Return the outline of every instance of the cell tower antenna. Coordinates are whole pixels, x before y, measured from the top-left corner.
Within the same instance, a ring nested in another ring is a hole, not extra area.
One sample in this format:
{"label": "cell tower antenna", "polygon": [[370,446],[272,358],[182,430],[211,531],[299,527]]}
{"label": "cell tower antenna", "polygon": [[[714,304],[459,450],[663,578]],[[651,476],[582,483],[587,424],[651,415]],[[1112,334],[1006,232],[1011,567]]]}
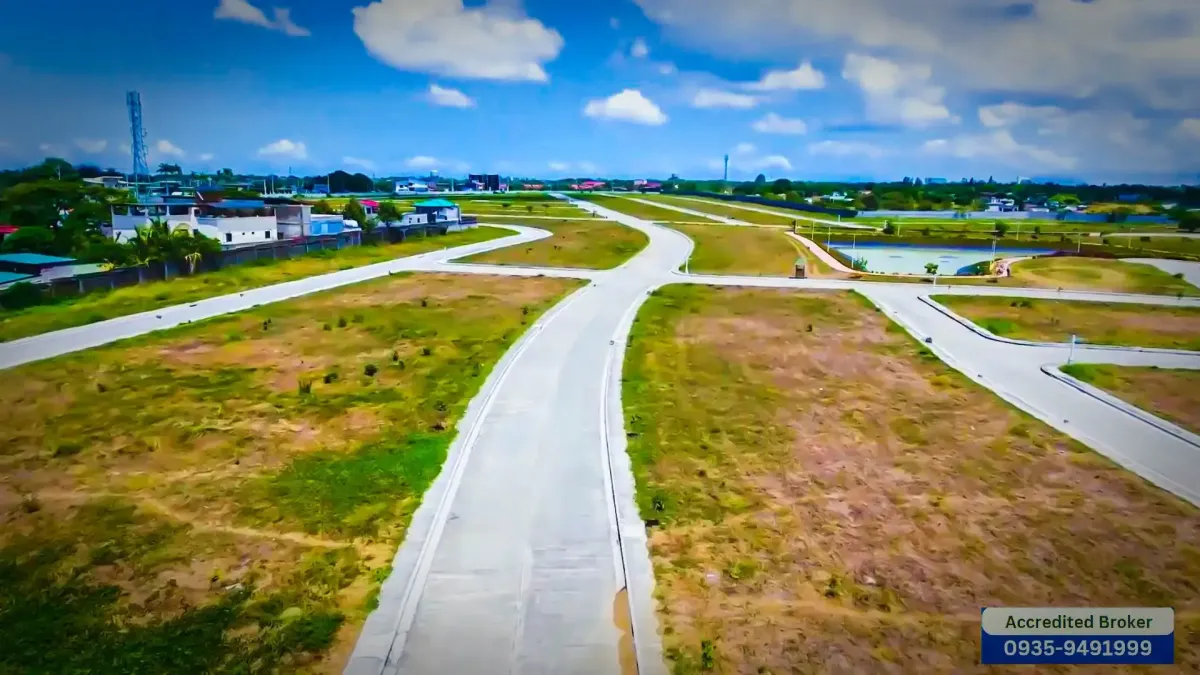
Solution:
{"label": "cell tower antenna", "polygon": [[143,126],[142,115],[142,109],[139,92],[130,90],[127,94],[127,105],[129,114],[131,134],[131,146],[133,177],[136,192],[136,185],[142,175],[149,176],[150,172],[148,164],[146,144],[146,133]]}
{"label": "cell tower antenna", "polygon": [[727,153],[724,157],[724,167],[723,182],[728,182],[728,174],[729,156]]}

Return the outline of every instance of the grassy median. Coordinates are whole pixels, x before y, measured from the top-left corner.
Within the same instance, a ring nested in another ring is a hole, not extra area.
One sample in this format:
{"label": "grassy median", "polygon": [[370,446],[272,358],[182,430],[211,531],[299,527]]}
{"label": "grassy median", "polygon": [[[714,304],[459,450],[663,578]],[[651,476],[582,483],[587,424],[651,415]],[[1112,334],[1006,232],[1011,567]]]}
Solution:
{"label": "grassy median", "polygon": [[273,284],[386,261],[448,247],[462,246],[510,235],[511,231],[498,228],[478,227],[445,235],[411,239],[403,243],[360,246],[314,252],[300,257],[283,260],[263,260],[229,267],[213,272],[136,285],[106,292],[100,291],[46,305],[15,311],[0,310],[0,342],[91,323]]}
{"label": "grassy median", "polygon": [[340,672],[421,495],[438,472],[468,402],[500,356],[541,313],[579,284],[573,280],[437,275],[397,275],[5,371],[7,385],[0,394],[0,615],[0,672],[158,673],[163,672]]}
{"label": "grassy median", "polygon": [[[700,217],[635,201],[631,198],[602,195],[583,195],[581,199],[615,211],[653,222],[684,222],[704,220]],[[633,198],[641,199],[640,195]]]}
{"label": "grassy median", "polygon": [[627,356],[623,397],[640,510],[649,528],[664,646],[674,672],[977,672],[980,606],[1174,606],[1177,613],[1177,661],[1185,671],[1200,667],[1199,646],[1187,636],[1198,630],[1196,580],[1200,575],[1200,520],[1197,510],[1002,402],[942,363],[855,294],[712,288],[680,285],[663,288],[650,298],[637,319]]}
{"label": "grassy median", "polygon": [[1137,407],[1175,423],[1195,433],[1200,435],[1200,371],[1151,367],[1135,367],[1089,364],[1070,364],[1062,367],[1063,371],[1076,378],[1104,390]]}
{"label": "grassy median", "polygon": [[1075,335],[1085,342],[1097,344],[1200,350],[1200,308],[1092,302],[985,296],[939,295],[931,298],[996,335],[1032,341],[1065,342]]}
{"label": "grassy median", "polygon": [[592,220],[531,220],[521,224],[550,231],[551,237],[522,245],[504,248],[462,259],[458,262],[482,263],[527,266],[584,268],[589,269],[609,269],[622,264],[642,250],[649,242],[648,237],[640,231],[606,219],[599,218]]}
{"label": "grassy median", "polygon": [[1014,285],[1071,290],[1097,290],[1114,292],[1193,296],[1200,295],[1200,290],[1182,278],[1171,275],[1150,265],[1094,258],[1070,257],[1047,257],[1018,262],[1012,266],[1010,284]]}
{"label": "grassy median", "polygon": [[685,234],[694,241],[695,245],[688,267],[690,272],[698,274],[727,274],[740,275],[793,276],[795,262],[798,257],[805,257],[808,262],[810,275],[818,276],[821,269],[828,269],[797,242],[789,237],[782,231],[773,229],[722,225],[695,225],[674,223],[669,226]]}
{"label": "grassy median", "polygon": [[[833,220],[837,217],[829,217],[818,214],[803,214],[797,211],[797,217],[789,217],[762,212],[736,206],[732,203],[720,202],[712,200],[675,197],[663,195],[648,195],[647,199],[679,207],[734,219],[749,223],[782,227],[790,227],[793,222],[803,225],[806,221],[798,218],[802,215]],[[747,204],[752,208],[772,208],[753,204]]]}

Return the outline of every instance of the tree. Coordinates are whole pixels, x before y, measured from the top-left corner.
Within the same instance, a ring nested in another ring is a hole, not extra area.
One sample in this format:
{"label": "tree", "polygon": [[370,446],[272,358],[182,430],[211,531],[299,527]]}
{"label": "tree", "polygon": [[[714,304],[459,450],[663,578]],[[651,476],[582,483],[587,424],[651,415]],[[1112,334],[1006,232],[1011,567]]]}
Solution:
{"label": "tree", "polygon": [[881,232],[886,235],[891,235],[896,234],[897,231],[891,220],[886,220],[884,226]]}
{"label": "tree", "polygon": [[314,204],[312,210],[312,214],[329,215],[334,214],[335,212],[327,199],[321,199]]}
{"label": "tree", "polygon": [[765,185],[766,181],[765,175],[760,173],[756,177],[754,181],[755,186],[758,187]]}
{"label": "tree", "polygon": [[359,226],[366,228],[367,217],[364,209],[356,198],[351,198],[347,203],[342,213],[344,219],[355,221]]}
{"label": "tree", "polygon": [[398,207],[395,202],[385,201],[380,203],[378,211],[378,220],[384,223],[388,223],[402,220],[402,215]]}
{"label": "tree", "polygon": [[22,227],[14,233],[7,236],[0,245],[0,251],[7,253],[37,253],[48,254],[54,252],[54,235],[51,230],[39,227]]}
{"label": "tree", "polygon": [[925,270],[926,274],[933,275],[937,275],[939,267],[939,263],[935,262],[925,263]]}
{"label": "tree", "polygon": [[1194,232],[1200,229],[1200,212],[1189,211],[1184,213],[1179,217],[1178,224],[1179,229],[1188,232]]}
{"label": "tree", "polygon": [[179,164],[160,163],[156,173],[170,175],[182,175],[182,170]]}
{"label": "tree", "polygon": [[776,180],[772,183],[772,189],[774,193],[785,195],[792,190],[792,183],[790,180],[781,178]]}
{"label": "tree", "polygon": [[995,237],[1002,238],[1007,232],[1009,228],[1008,224],[1002,221],[995,221],[994,226],[994,233]]}

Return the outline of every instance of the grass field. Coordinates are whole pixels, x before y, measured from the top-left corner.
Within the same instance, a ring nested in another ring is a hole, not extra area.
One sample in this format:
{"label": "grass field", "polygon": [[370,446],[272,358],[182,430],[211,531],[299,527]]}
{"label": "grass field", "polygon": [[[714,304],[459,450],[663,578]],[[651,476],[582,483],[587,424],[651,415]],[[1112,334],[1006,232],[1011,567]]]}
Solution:
{"label": "grass field", "polygon": [[1084,364],[1070,364],[1062,367],[1063,372],[1106,391],[1136,407],[1173,422],[1194,433],[1200,434],[1200,371],[1177,369],[1162,369],[1154,367],[1132,367]]}
{"label": "grass field", "polygon": [[1011,267],[1008,285],[1077,290],[1098,290],[1118,292],[1192,296],[1200,294],[1200,290],[1183,279],[1169,274],[1149,265],[1102,259],[1069,257],[1050,257],[1033,259],[1016,263]]}
{"label": "grass field", "polygon": [[673,223],[669,226],[683,233],[696,242],[688,267],[691,273],[704,274],[762,275],[769,276],[793,276],[796,259],[803,255],[808,262],[810,274],[816,276],[828,269],[782,231],[773,229],[722,225],[696,225]]}
{"label": "grass field", "polygon": [[572,280],[440,275],[397,275],[9,370],[0,397],[0,522],[0,672],[176,673],[223,672],[340,672],[424,490],[438,473],[459,419],[496,361],[536,317],[579,284]]}
{"label": "grass field", "polygon": [[1200,576],[1200,517],[1192,507],[1012,408],[940,362],[856,295],[680,286],[663,287],[641,309],[627,354],[623,395],[639,509],[647,522],[664,645],[674,673],[991,672],[977,664],[980,606],[1173,606],[1177,613],[1177,664],[1182,671],[1200,669],[1200,646],[1190,636],[1200,627],[1195,580]]}
{"label": "grass field", "polygon": [[[1177,228],[1171,225],[1151,225],[1143,224],[1129,225],[1109,223],[1087,223],[1064,221],[1053,219],[1031,219],[1027,220],[1000,220],[1007,225],[1009,236],[1015,236],[1019,231],[1025,239],[1037,232],[1045,236],[1061,233],[1100,233],[1105,234],[1117,232],[1175,232]],[[994,231],[997,219],[977,218],[969,219],[919,218],[890,218],[865,216],[861,215],[847,221],[857,224],[884,225],[887,221],[898,227],[901,233],[928,230],[932,233],[977,233]]]}
{"label": "grass field", "polygon": [[362,246],[315,252],[301,257],[278,261],[266,260],[228,267],[214,272],[127,287],[108,292],[97,292],[51,304],[15,311],[0,310],[0,342],[96,322],[127,315],[282,282],[390,260],[448,247],[462,246],[510,235],[510,231],[497,228],[480,227],[447,235],[411,239],[403,243]]}
{"label": "grass field", "polygon": [[735,219],[750,223],[783,227],[790,227],[793,222],[801,223],[806,222],[795,218],[789,218],[736,207],[730,204],[711,200],[699,200],[661,195],[645,195],[641,197],[648,200]]}
{"label": "grass field", "polygon": [[982,296],[950,296],[932,296],[938,302],[996,335],[1032,341],[1067,342],[1074,334],[1087,343],[1200,350],[1200,307],[1164,307],[1144,305]]}
{"label": "grass field", "polygon": [[643,249],[650,242],[644,233],[606,219],[597,219],[591,221],[569,220],[532,220],[524,224],[552,232],[551,237],[520,246],[508,247],[462,259],[459,262],[597,269],[610,269],[623,263]]}
{"label": "grass field", "polygon": [[635,202],[627,198],[602,195],[587,195],[580,198],[600,206],[629,215],[654,222],[665,222],[696,221],[696,216]]}

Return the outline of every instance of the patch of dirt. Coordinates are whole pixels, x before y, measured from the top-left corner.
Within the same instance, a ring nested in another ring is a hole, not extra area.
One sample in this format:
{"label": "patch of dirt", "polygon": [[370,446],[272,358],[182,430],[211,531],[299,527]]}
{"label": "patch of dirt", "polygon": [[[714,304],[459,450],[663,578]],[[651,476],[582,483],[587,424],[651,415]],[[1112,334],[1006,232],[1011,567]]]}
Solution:
{"label": "patch of dirt", "polygon": [[[664,437],[651,479],[673,494],[709,494],[716,505],[691,518],[658,526],[650,532],[667,645],[680,671],[753,672],[971,672],[977,669],[978,610],[984,605],[1173,606],[1180,612],[1200,610],[1194,579],[1200,574],[1200,519],[1196,510],[1008,407],[940,364],[920,359],[912,339],[887,329],[886,320],[841,294],[806,294],[803,302],[769,291],[713,289],[703,313],[684,314],[675,325],[674,350],[651,356],[680,380],[657,385],[687,392],[661,414],[695,414],[700,428],[657,422]],[[1180,663],[1200,664],[1196,649],[1180,649]]]}

